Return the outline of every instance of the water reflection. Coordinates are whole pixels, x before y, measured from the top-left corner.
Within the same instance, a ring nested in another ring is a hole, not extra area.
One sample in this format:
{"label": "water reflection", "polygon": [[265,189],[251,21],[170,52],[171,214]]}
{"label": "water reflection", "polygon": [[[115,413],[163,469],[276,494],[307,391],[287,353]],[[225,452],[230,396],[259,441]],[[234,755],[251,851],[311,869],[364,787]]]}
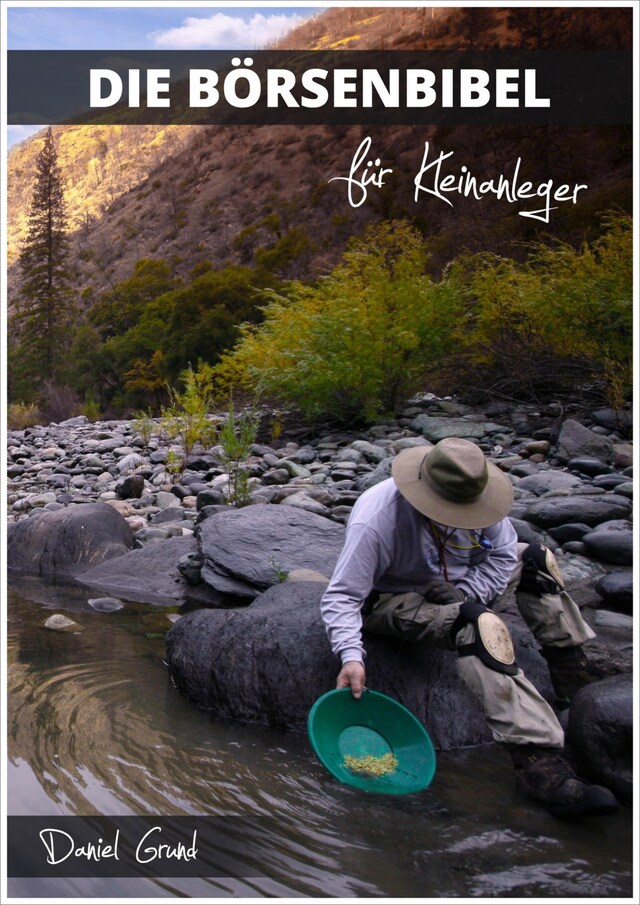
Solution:
{"label": "water reflection", "polygon": [[[13,814],[88,814],[240,815],[276,818],[258,840],[244,840],[243,861],[259,879],[124,881],[121,894],[142,896],[245,897],[257,896],[410,897],[509,896],[630,896],[632,819],[629,810],[606,820],[564,824],[514,794],[507,755],[495,746],[439,756],[435,781],[427,792],[405,797],[367,795],[336,783],[314,759],[305,736],[225,723],[194,707],[174,690],[162,662],[169,611],[132,603],[114,614],[97,613],[87,604],[88,592],[73,585],[51,586],[32,580],[11,588],[8,631],[9,757],[8,813]],[[61,880],[45,894],[40,880],[15,880],[10,888],[11,895],[104,896],[100,881]],[[85,630],[78,634],[47,631],[42,625],[53,610],[69,615]],[[110,881],[107,894],[118,895],[117,881]]]}

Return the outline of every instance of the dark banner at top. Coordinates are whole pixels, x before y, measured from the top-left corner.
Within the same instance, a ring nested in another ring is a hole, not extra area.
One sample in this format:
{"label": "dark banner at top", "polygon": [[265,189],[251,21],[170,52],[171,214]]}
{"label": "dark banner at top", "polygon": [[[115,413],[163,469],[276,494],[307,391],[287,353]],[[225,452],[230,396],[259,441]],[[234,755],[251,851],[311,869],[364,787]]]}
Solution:
{"label": "dark banner at top", "polygon": [[8,51],[8,124],[32,124],[337,124],[390,125],[394,124],[563,125],[614,125],[632,123],[632,54],[620,51],[409,51]]}

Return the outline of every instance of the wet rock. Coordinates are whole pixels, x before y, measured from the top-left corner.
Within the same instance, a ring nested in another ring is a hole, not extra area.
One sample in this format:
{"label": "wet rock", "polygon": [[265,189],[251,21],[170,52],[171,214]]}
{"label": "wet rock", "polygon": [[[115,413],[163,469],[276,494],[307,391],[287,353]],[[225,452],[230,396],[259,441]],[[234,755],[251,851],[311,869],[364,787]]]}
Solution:
{"label": "wet rock", "polygon": [[612,520],[601,524],[594,530],[585,535],[582,540],[589,555],[599,561],[615,565],[633,565],[633,535],[631,523],[625,520]]}
{"label": "wet rock", "polygon": [[39,518],[19,521],[8,526],[7,561],[10,570],[48,576],[69,576],[76,575],[99,563],[121,556],[134,546],[133,534],[125,519],[110,505],[101,503],[71,505],[62,510],[44,513]]}
{"label": "wet rock", "polygon": [[116,612],[124,608],[124,603],[119,599],[112,597],[103,597],[101,598],[93,598],[88,600],[89,605],[98,612],[107,613]]}
{"label": "wet rock", "polygon": [[73,620],[62,614],[54,614],[45,621],[44,626],[46,628],[53,631],[68,632],[72,632],[74,633],[82,630],[81,626]]}
{"label": "wet rock", "polygon": [[569,523],[548,529],[549,535],[553,538],[560,544],[562,544],[573,541],[580,541],[584,536],[592,530],[590,526],[583,523]]}
{"label": "wet rock", "polygon": [[633,575],[631,571],[614,570],[599,579],[595,586],[595,590],[603,599],[606,606],[624,613],[631,614],[633,606]]}
{"label": "wet rock", "polygon": [[631,673],[611,677],[582,688],[572,700],[569,716],[568,739],[581,771],[585,776],[611,789],[622,802],[631,803],[633,787],[633,681]]}
{"label": "wet rock", "polygon": [[[304,731],[309,710],[317,697],[334,687],[339,664],[330,649],[318,608],[325,586],[322,582],[283,582],[262,593],[247,609],[198,611],[184,616],[167,635],[167,661],[177,688],[193,701],[223,717]],[[426,727],[439,749],[450,749],[490,741],[490,735],[477,703],[458,677],[455,654],[367,634],[367,677],[370,687],[393,696],[415,714]],[[514,639],[518,661],[530,679],[548,696],[552,696],[546,665],[521,619],[505,615]]]}

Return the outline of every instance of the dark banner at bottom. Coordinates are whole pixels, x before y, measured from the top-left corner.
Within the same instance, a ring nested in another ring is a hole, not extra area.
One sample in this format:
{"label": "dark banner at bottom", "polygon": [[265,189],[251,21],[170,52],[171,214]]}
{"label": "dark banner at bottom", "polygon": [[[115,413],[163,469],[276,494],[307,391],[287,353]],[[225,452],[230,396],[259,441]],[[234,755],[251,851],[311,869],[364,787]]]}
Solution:
{"label": "dark banner at bottom", "polygon": [[7,819],[7,876],[14,878],[43,878],[226,877],[245,878],[265,875],[266,866],[278,860],[280,835],[277,820],[250,816],[201,817],[108,816],[38,817],[14,816]]}

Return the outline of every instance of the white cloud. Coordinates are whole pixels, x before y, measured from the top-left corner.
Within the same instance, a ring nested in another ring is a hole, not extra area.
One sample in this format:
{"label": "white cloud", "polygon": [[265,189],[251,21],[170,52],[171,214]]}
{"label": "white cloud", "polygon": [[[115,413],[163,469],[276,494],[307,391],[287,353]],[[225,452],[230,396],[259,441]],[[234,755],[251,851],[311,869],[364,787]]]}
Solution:
{"label": "white cloud", "polygon": [[306,17],[296,14],[279,14],[265,15],[259,12],[246,21],[238,16],[230,16],[220,12],[206,18],[189,17],[178,27],[152,33],[150,37],[156,46],[168,49],[219,49],[223,50],[260,48],[280,38],[287,32],[305,21]]}

